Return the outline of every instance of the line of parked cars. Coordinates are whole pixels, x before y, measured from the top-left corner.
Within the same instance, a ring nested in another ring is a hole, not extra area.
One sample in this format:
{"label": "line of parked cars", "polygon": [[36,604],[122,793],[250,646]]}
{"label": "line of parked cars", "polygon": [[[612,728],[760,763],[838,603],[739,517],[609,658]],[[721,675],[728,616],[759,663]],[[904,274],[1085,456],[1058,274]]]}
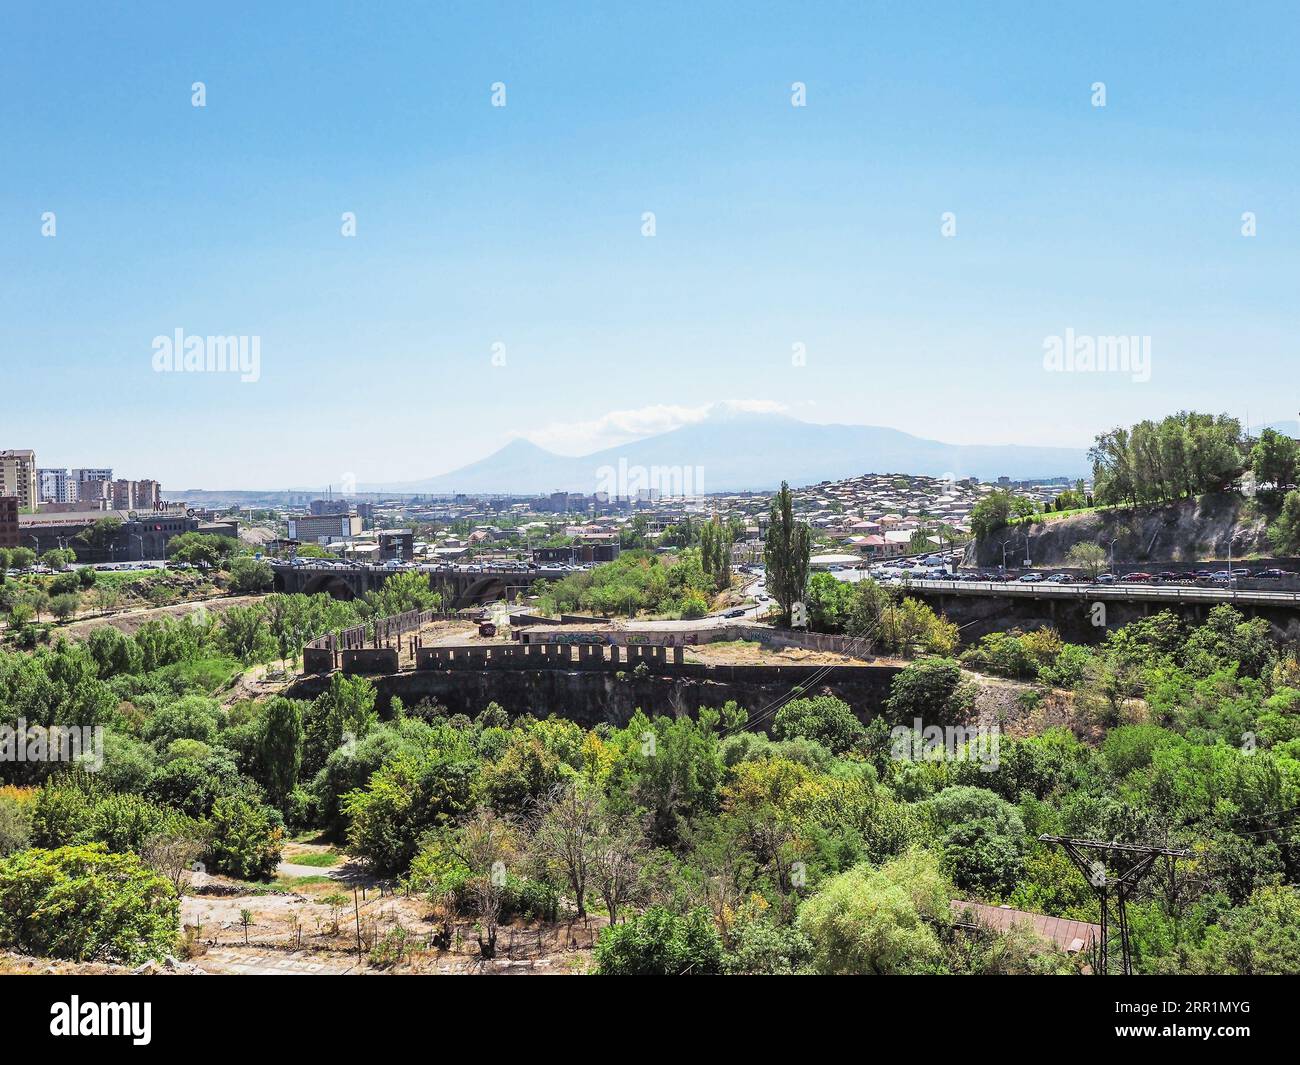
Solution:
{"label": "line of parked cars", "polygon": [[1231,581],[1249,578],[1271,580],[1279,580],[1288,575],[1287,571],[1276,568],[1256,570],[1234,567],[1230,574],[1228,570],[1165,571],[1155,572],[1137,571],[1121,575],[1105,572],[1093,578],[1062,572],[1049,574],[1041,571],[1030,571],[1013,578],[995,573],[967,572],[956,575],[953,580],[1028,583],[1069,584],[1075,583],[1104,585],[1125,584],[1172,584],[1188,586],[1226,585]]}
{"label": "line of parked cars", "polygon": [[951,573],[918,565],[904,569],[886,565],[872,568],[872,575],[882,579],[941,580],[964,582],[1042,584],[1094,584],[1098,585],[1139,584],[1198,586],[1225,586],[1233,581],[1250,578],[1258,580],[1279,580],[1289,575],[1288,571],[1279,568],[1251,569],[1234,567],[1230,573],[1227,569],[1183,571],[1165,570],[1157,572],[1138,571],[1121,575],[1105,572],[1094,578],[1063,572],[1029,571],[1015,577],[994,571],[974,570]]}

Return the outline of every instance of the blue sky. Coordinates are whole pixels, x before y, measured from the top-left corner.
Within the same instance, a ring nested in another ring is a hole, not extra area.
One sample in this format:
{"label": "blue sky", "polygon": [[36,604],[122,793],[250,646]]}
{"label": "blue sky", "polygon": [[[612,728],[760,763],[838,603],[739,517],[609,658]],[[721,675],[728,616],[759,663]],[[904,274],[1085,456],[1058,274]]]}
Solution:
{"label": "blue sky", "polygon": [[[1287,4],[811,4],[611,4],[213,5],[198,14],[161,4],[8,4],[0,59],[0,447],[36,447],[41,465],[112,465],[124,475],[159,477],[168,490],[410,480],[461,466],[521,434],[573,454],[696,418],[710,404],[730,399],[812,420],[888,425],[943,441],[1085,446],[1100,428],[1187,407],[1230,411],[1255,423],[1295,417],[1300,217],[1297,202],[1300,20]],[[261,379],[153,372],[151,340],[178,330],[260,337]],[[1065,333],[1151,337],[1151,379],[1044,371],[1043,338]],[[207,107],[191,107],[192,82],[206,83]],[[340,236],[342,213],[356,213],[357,237]],[[791,107],[793,82],[807,84],[807,107]],[[491,106],[492,83],[505,82],[507,106]],[[1256,214],[1258,235],[1241,236],[1242,213]],[[40,235],[45,211],[56,213],[57,236]],[[943,212],[956,214],[956,236],[940,235]],[[1091,106],[1095,81],[1106,83],[1106,107]],[[656,235],[641,235],[645,211],[655,212]]]}

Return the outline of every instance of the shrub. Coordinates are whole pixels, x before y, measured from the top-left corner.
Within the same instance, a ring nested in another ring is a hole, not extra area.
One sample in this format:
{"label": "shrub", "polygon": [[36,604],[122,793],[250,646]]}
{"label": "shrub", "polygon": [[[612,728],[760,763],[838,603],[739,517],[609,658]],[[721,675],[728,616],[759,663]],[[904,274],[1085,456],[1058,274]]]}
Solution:
{"label": "shrub", "polygon": [[933,855],[916,851],[887,863],[877,870],[861,864],[828,881],[817,894],[806,900],[799,909],[795,927],[811,942],[813,967],[822,974],[858,974],[875,975],[937,972],[942,968],[943,950],[935,929],[946,927],[950,921],[948,886]]}
{"label": "shrub", "polygon": [[160,958],[172,950],[177,933],[179,905],[175,890],[165,878],[144,866],[137,854],[110,854],[101,843],[83,846],[26,850],[0,861],[0,945],[25,953],[82,961],[136,964],[150,958]]}
{"label": "shrub", "polygon": [[271,876],[280,860],[284,830],[275,823],[268,809],[245,798],[230,796],[217,799],[213,806],[209,828],[210,836],[208,859],[211,871],[242,879],[265,879]]}
{"label": "shrub", "polygon": [[603,928],[595,950],[596,971],[603,975],[715,975],[722,971],[722,943],[708,910],[700,907],[681,917],[664,908],[655,906],[621,924]]}
{"label": "shrub", "polygon": [[919,718],[926,726],[958,724],[968,716],[974,705],[974,687],[963,680],[960,665],[951,659],[935,658],[915,663],[902,670],[893,680],[889,697],[885,701],[886,712],[891,723],[909,725]]}
{"label": "shrub", "polygon": [[847,703],[833,696],[796,699],[781,707],[773,721],[772,732],[779,739],[791,739],[802,738],[812,740],[836,754],[841,754],[853,748],[865,738],[866,730]]}

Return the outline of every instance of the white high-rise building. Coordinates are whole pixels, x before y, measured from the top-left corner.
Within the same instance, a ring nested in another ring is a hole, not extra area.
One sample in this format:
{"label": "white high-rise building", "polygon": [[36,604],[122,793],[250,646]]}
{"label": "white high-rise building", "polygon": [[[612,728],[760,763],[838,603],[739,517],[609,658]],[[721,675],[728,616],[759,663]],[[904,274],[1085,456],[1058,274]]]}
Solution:
{"label": "white high-rise building", "polygon": [[65,503],[76,501],[75,482],[71,481],[69,469],[37,468],[38,491],[40,502]]}

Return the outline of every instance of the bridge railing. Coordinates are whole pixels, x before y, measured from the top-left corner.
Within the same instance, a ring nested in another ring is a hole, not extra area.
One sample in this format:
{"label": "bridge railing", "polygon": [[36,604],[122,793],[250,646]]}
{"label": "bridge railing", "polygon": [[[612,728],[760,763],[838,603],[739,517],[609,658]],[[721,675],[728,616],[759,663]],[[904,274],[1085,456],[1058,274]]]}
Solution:
{"label": "bridge railing", "polygon": [[1066,584],[1047,582],[981,582],[932,580],[906,580],[902,587],[922,591],[947,592],[962,594],[1036,598],[1111,599],[1129,600],[1148,599],[1182,602],[1207,601],[1300,604],[1300,592],[1275,591],[1232,587],[1198,587],[1186,585],[1118,584],[1105,585],[1089,584]]}

